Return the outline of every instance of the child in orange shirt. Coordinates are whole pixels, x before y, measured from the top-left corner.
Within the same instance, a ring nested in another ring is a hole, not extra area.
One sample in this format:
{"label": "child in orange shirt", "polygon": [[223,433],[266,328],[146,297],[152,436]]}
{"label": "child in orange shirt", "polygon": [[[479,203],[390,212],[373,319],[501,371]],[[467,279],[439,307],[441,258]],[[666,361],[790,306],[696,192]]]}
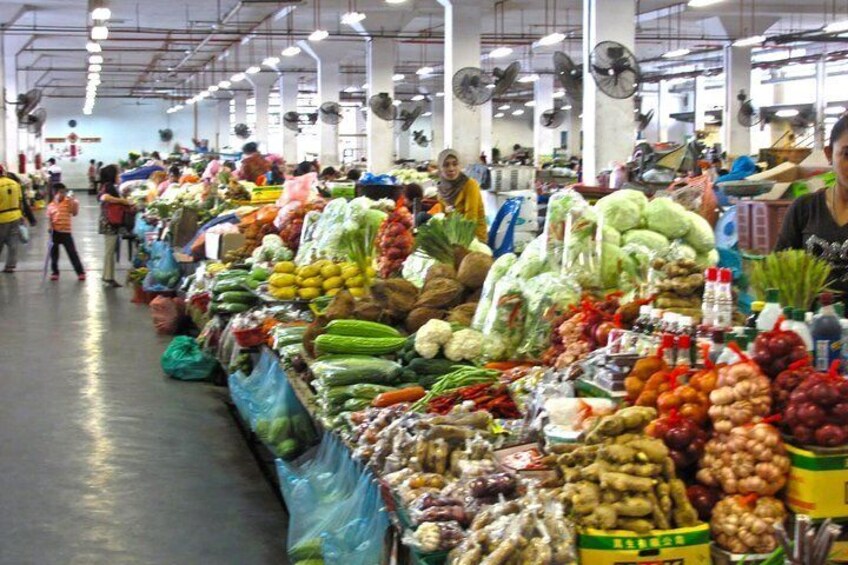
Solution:
{"label": "child in orange shirt", "polygon": [[72,224],[72,217],[77,215],[79,210],[79,204],[77,200],[68,196],[67,187],[61,183],[57,183],[52,186],[56,194],[46,210],[49,221],[52,241],[51,250],[51,262],[52,272],[50,280],[56,282],[59,278],[58,262],[59,258],[59,245],[64,246],[79,280],[84,281],[87,277],[78,255],[71,232]]}

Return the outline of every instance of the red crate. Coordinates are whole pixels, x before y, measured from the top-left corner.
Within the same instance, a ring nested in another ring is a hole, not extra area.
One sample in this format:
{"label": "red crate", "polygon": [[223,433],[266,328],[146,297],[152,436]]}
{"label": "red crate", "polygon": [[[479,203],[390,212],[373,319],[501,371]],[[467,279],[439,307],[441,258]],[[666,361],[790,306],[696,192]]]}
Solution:
{"label": "red crate", "polygon": [[740,250],[761,254],[767,254],[771,252],[776,244],[785,215],[793,201],[789,200],[760,201],[754,200],[740,200],[737,204],[737,223],[739,246]]}

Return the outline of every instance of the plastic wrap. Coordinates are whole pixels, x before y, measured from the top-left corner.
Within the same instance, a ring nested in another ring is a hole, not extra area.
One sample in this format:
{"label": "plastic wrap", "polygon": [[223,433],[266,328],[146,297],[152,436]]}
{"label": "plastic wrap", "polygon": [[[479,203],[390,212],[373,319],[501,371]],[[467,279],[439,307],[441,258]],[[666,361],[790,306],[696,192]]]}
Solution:
{"label": "plastic wrap", "polygon": [[527,305],[522,288],[526,281],[518,277],[507,275],[496,283],[491,306],[481,330],[486,337],[483,346],[482,358],[487,361],[496,361],[512,359],[524,336],[524,329],[527,312]]}
{"label": "plastic wrap", "polygon": [[581,195],[572,189],[565,189],[552,195],[548,202],[545,226],[542,236],[542,244],[545,249],[545,257],[549,260],[551,269],[559,268],[562,261],[562,254],[565,236],[566,218],[573,211],[581,212],[588,209],[589,205]]}
{"label": "plastic wrap", "polygon": [[471,327],[477,330],[481,330],[491,307],[494,296],[495,287],[498,282],[509,270],[519,257],[514,254],[508,253],[498,258],[492,265],[484,283],[472,323]]}
{"label": "plastic wrap", "polygon": [[573,280],[565,278],[553,273],[543,273],[530,280],[524,287],[524,297],[527,307],[527,313],[524,326],[523,337],[517,351],[519,357],[524,359],[539,360],[549,345],[552,328],[552,322],[564,313],[567,308],[578,303],[581,295],[581,289]]}
{"label": "plastic wrap", "polygon": [[[604,289],[604,282],[612,282],[617,274],[617,258],[613,252],[619,248],[609,243],[603,244],[603,219],[598,217],[591,209],[572,208],[565,215],[565,221],[561,273],[565,276],[573,277],[583,289]],[[603,264],[606,256],[607,265]]]}

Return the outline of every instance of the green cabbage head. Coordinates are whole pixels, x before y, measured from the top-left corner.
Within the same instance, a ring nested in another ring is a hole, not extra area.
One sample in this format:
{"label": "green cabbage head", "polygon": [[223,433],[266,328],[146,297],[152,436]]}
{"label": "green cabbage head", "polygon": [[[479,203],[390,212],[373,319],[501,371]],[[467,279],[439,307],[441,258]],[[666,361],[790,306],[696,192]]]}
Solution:
{"label": "green cabbage head", "polygon": [[686,243],[700,253],[705,253],[715,248],[715,239],[714,230],[707,220],[695,212],[687,211],[686,213],[691,223],[691,227],[684,239]]}
{"label": "green cabbage head", "polygon": [[639,191],[628,189],[621,189],[600,199],[595,206],[603,217],[606,225],[622,232],[638,227],[641,221],[642,215],[648,203],[646,195]]}
{"label": "green cabbage head", "polygon": [[650,201],[645,209],[645,216],[646,224],[648,229],[659,233],[670,239],[675,239],[685,237],[690,230],[691,223],[687,210],[681,205],[668,198],[655,198]]}

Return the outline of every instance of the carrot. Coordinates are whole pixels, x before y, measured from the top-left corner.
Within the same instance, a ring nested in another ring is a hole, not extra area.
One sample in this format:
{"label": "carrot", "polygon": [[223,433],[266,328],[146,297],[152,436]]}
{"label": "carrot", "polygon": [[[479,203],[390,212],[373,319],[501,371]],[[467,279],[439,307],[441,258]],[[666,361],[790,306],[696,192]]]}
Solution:
{"label": "carrot", "polygon": [[372,402],[372,406],[380,408],[385,407],[404,402],[414,402],[422,398],[426,395],[425,389],[419,386],[414,386],[386,392],[380,394],[375,397]]}
{"label": "carrot", "polygon": [[518,367],[531,365],[530,363],[518,361],[502,361],[498,362],[490,362],[485,364],[484,367],[486,369],[490,369],[502,371],[506,371]]}

